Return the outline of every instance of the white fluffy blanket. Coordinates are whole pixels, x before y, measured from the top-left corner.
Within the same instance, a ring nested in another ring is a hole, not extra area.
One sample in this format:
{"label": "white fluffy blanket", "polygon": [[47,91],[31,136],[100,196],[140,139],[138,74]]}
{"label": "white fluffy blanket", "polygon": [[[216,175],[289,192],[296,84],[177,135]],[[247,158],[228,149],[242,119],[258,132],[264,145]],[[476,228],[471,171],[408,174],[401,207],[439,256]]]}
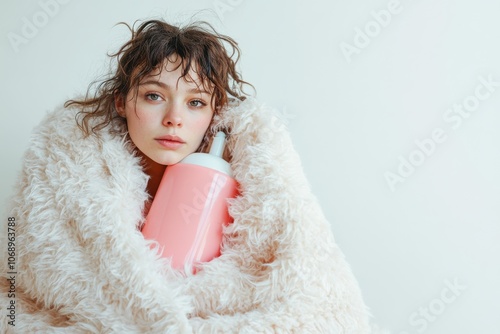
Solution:
{"label": "white fluffy blanket", "polygon": [[[250,98],[238,105],[231,105],[216,121],[213,129],[230,128],[229,145],[233,155],[231,163],[235,177],[241,186],[241,196],[231,202],[230,211],[235,220],[225,231],[222,256],[202,266],[196,275],[185,278],[177,273],[149,247],[138,228],[144,220],[143,209],[148,197],[146,192],[147,176],[142,170],[138,158],[132,155],[132,145],[122,136],[113,135],[106,129],[99,141],[93,136],[85,139],[75,123],[75,110],[61,108],[47,115],[35,131],[24,159],[22,172],[16,186],[10,213],[16,220],[16,256],[15,299],[7,298],[8,280],[1,279],[0,332],[33,333],[333,333],[370,333],[369,312],[362,299],[359,287],[306,180],[300,162],[282,118],[278,112]],[[16,306],[15,327],[8,325],[6,306],[13,299]]]}

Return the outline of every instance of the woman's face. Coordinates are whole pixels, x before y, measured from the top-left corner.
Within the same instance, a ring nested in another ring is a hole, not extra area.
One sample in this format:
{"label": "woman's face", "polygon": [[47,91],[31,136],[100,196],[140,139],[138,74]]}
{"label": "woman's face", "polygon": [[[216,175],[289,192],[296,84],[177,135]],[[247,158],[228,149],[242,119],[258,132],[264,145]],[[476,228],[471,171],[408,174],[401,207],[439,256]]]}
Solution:
{"label": "woman's face", "polygon": [[[181,60],[178,56],[176,62],[168,62],[161,73],[152,73],[144,78],[139,84],[137,98],[133,89],[128,94],[125,101],[117,96],[116,103],[116,108],[119,114],[126,118],[129,134],[133,142],[143,155],[161,165],[169,165],[177,163],[189,154],[195,152],[201,143],[205,133],[211,122],[214,111],[211,102],[212,93],[205,91],[200,84],[198,76],[192,69],[189,74],[191,78],[181,78],[182,66],[178,66]],[[196,82],[185,81],[191,79]]]}

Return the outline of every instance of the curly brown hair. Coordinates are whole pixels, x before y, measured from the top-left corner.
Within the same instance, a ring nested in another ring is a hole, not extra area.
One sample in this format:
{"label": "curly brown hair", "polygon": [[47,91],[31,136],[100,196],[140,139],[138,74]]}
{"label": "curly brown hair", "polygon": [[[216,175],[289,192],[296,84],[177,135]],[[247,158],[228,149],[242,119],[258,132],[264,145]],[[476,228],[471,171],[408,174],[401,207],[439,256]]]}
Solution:
{"label": "curly brown hair", "polygon": [[[136,95],[139,84],[143,78],[155,70],[162,70],[162,64],[172,56],[181,58],[182,73],[181,78],[191,81],[189,74],[191,69],[195,71],[199,78],[201,85],[206,89],[213,92],[211,102],[217,115],[228,102],[230,97],[244,101],[246,93],[243,92],[243,85],[254,86],[242,80],[235,67],[241,53],[237,43],[230,37],[217,33],[209,23],[202,21],[198,21],[183,27],[177,27],[160,20],[148,20],[139,25],[137,29],[123,22],[118,23],[124,25],[130,30],[132,37],[116,53],[108,55],[117,63],[116,69],[109,74],[107,79],[91,83],[84,98],[79,100],[75,99],[66,101],[65,107],[76,106],[81,108],[77,118],[78,125],[86,136],[97,132],[105,127],[114,120],[124,121],[118,114],[115,108],[115,97],[120,96],[125,98],[131,89],[135,89]],[[93,94],[91,90],[94,85],[98,85]],[[207,146],[206,137],[202,146]]]}

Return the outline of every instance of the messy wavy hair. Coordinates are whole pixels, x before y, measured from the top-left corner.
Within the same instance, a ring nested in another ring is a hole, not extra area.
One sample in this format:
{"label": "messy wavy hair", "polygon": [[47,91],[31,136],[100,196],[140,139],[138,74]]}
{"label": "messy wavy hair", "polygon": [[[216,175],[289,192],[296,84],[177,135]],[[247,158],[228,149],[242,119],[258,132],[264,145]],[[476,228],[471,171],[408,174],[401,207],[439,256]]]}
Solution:
{"label": "messy wavy hair", "polygon": [[[246,95],[243,91],[243,85],[253,86],[242,80],[236,68],[241,53],[236,42],[230,37],[217,33],[209,23],[202,21],[195,22],[183,27],[177,27],[160,20],[149,20],[140,24],[135,30],[135,24],[131,26],[123,22],[119,23],[124,25],[131,31],[131,38],[116,53],[108,55],[116,62],[116,68],[104,80],[94,82],[90,85],[84,98],[68,100],[64,107],[75,106],[81,107],[77,119],[79,126],[86,136],[97,133],[113,121],[126,122],[118,114],[115,108],[115,99],[118,95],[125,99],[130,90],[134,89],[136,95],[140,81],[154,70],[161,71],[165,62],[172,57],[180,57],[181,61],[182,78],[188,81],[192,81],[189,75],[190,70],[196,72],[204,89],[213,92],[211,102],[217,115],[226,106],[230,98],[244,100]],[[201,147],[207,145],[208,138],[206,134]],[[95,85],[96,89],[92,90]]]}

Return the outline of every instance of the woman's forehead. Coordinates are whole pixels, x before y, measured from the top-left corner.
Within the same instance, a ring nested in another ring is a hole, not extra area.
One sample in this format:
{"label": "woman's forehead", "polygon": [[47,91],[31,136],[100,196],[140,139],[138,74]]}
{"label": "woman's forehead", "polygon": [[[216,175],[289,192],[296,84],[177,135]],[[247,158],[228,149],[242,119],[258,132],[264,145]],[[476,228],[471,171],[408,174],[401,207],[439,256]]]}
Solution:
{"label": "woman's forehead", "polygon": [[214,91],[214,85],[208,80],[202,80],[196,71],[192,68],[186,73],[184,73],[184,68],[171,63],[165,63],[151,71],[151,72],[143,76],[138,83],[138,87],[150,85],[156,86],[160,89],[169,90],[175,90],[179,89],[179,85],[184,86],[191,93],[201,93],[211,95]]}

